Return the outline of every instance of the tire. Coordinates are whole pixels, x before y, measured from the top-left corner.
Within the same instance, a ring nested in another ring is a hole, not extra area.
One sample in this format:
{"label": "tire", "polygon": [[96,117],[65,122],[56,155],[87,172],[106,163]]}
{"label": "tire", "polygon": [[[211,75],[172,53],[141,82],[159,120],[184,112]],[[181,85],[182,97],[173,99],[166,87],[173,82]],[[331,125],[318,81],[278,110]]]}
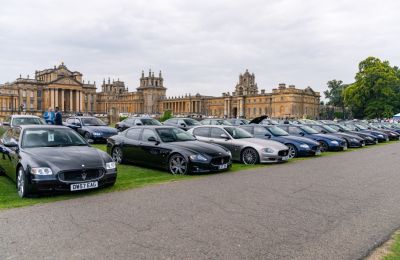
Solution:
{"label": "tire", "polygon": [[173,154],[169,159],[169,170],[171,174],[176,175],[186,175],[188,172],[188,161],[180,154]]}
{"label": "tire", "polygon": [[90,133],[89,132],[85,132],[84,137],[87,142],[89,139],[92,139],[90,137]]}
{"label": "tire", "polygon": [[328,144],[324,141],[319,141],[320,145],[320,148],[321,152],[325,152],[329,150],[329,148]]}
{"label": "tire", "polygon": [[119,164],[123,163],[124,159],[123,161],[123,153],[121,148],[117,146],[118,147],[114,147],[112,150],[111,156],[114,162],[117,162],[115,163]]}
{"label": "tire", "polygon": [[289,149],[288,155],[289,159],[295,158],[298,157],[298,151],[296,147],[292,144],[286,144],[286,145]]}
{"label": "tire", "polygon": [[28,194],[28,189],[26,177],[25,172],[22,166],[18,168],[17,173],[17,191],[20,198],[26,198]]}
{"label": "tire", "polygon": [[258,153],[255,149],[251,148],[246,148],[242,151],[241,156],[241,160],[244,164],[249,165],[253,165],[258,163],[259,161],[259,157]]}

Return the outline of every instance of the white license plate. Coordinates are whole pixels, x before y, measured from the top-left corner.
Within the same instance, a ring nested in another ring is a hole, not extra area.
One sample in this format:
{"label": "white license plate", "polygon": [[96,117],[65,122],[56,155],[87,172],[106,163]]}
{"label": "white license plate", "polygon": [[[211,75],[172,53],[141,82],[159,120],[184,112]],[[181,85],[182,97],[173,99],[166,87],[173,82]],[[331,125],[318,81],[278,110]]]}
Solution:
{"label": "white license plate", "polygon": [[282,157],[282,160],[288,160],[289,158],[289,156],[286,156]]}
{"label": "white license plate", "polygon": [[70,187],[71,191],[83,190],[97,188],[98,186],[98,182],[96,181],[92,182],[80,183],[75,184],[71,184]]}
{"label": "white license plate", "polygon": [[362,146],[365,146],[365,143],[362,143]]}
{"label": "white license plate", "polygon": [[389,141],[389,138],[386,138],[386,141]]}
{"label": "white license plate", "polygon": [[400,136],[399,139],[400,141]]}
{"label": "white license plate", "polygon": [[377,145],[379,141],[377,140],[375,140],[375,142]]}
{"label": "white license plate", "polygon": [[344,151],[348,149],[347,145],[346,147],[345,145],[343,148]]}
{"label": "white license plate", "polygon": [[320,149],[319,151],[318,149],[315,154],[318,155],[322,154],[321,153]]}
{"label": "white license plate", "polygon": [[219,165],[219,170],[227,169],[228,165],[226,164],[221,164],[223,165]]}

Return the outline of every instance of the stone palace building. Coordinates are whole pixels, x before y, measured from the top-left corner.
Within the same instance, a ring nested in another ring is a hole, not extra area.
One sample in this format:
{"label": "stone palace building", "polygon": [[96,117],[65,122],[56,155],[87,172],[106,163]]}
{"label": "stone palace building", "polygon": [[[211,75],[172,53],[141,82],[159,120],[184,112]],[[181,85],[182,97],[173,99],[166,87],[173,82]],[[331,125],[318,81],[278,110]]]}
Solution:
{"label": "stone palace building", "polygon": [[50,107],[59,107],[66,114],[83,113],[117,115],[121,113],[142,114],[161,114],[165,111],[170,110],[176,115],[196,115],[220,117],[242,117],[251,118],[263,115],[279,118],[290,117],[301,118],[305,117],[316,118],[319,112],[320,94],[309,87],[300,90],[293,85],[287,86],[283,83],[279,84],[278,88],[274,88],[270,94],[263,89],[259,91],[254,75],[247,71],[239,76],[239,80],[232,92],[225,92],[219,97],[207,96],[199,94],[174,97],[167,97],[161,70],[157,75],[150,71],[147,76],[142,70],[139,85],[134,92],[129,92],[123,81],[117,80],[103,80],[100,92],[97,92],[96,83],[85,82],[82,78],[82,73],[69,70],[62,62],[59,66],[35,72],[34,78],[21,77],[10,83],[0,84],[0,118],[15,113],[23,113],[40,115]]}

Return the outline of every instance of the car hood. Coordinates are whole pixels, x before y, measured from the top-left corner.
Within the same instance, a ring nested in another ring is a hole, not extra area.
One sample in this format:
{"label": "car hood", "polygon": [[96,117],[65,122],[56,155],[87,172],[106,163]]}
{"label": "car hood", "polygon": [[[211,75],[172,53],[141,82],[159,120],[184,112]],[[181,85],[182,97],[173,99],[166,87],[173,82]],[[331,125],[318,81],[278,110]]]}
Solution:
{"label": "car hood", "polygon": [[374,134],[372,135],[377,135],[382,134],[380,135],[385,135],[387,134],[382,131],[368,130],[360,130],[360,132],[365,133]]}
{"label": "car hood", "polygon": [[264,119],[268,118],[268,116],[259,116],[261,117],[257,117],[253,119],[248,123],[250,124],[257,124],[261,123]]}
{"label": "car hood", "polygon": [[311,136],[313,136],[318,137],[324,139],[322,138],[327,138],[333,140],[339,141],[343,141],[343,139],[337,136],[336,136],[329,134],[311,134]]}
{"label": "car hood", "polygon": [[197,153],[204,154],[211,156],[227,156],[228,154],[226,149],[218,145],[211,144],[199,141],[185,141],[183,142],[178,142],[166,143],[165,145],[173,149],[175,148],[185,149],[193,153]]}
{"label": "car hood", "polygon": [[300,137],[288,135],[289,136],[277,136],[274,138],[282,138],[282,140],[288,140],[300,143],[304,143],[310,145],[319,145],[319,143],[317,142],[304,137]]}
{"label": "car hood", "polygon": [[30,156],[35,163],[36,161],[36,165],[30,165],[36,167],[49,167],[55,172],[66,170],[86,168],[95,168],[104,167],[104,153],[102,156],[102,152],[95,148],[87,146],[72,146],[68,147],[47,147],[29,148],[23,149],[23,152]]}
{"label": "car hood", "polygon": [[331,133],[331,134],[339,137],[348,138],[354,138],[360,141],[363,139],[358,136],[353,134],[338,132],[336,133]]}
{"label": "car hood", "polygon": [[260,148],[260,149],[265,148],[272,148],[278,150],[283,150],[288,149],[287,146],[277,141],[272,140],[268,140],[257,138],[244,138],[242,139],[234,139],[231,141],[235,144],[241,145],[244,146],[250,146]]}
{"label": "car hood", "polygon": [[92,132],[97,131],[95,132],[110,133],[115,133],[116,135],[117,131],[115,128],[114,128],[107,126],[85,126],[83,127],[91,131]]}

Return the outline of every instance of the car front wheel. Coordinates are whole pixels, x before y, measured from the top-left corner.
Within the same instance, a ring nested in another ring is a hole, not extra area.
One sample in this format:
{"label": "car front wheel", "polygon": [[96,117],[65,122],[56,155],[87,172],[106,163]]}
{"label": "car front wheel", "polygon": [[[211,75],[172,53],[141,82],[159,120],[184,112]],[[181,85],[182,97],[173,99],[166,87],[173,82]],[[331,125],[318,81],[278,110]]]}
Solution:
{"label": "car front wheel", "polygon": [[248,165],[252,165],[258,163],[259,159],[259,157],[258,153],[255,149],[251,148],[247,148],[245,149],[244,149],[241,156],[241,160],[244,164]]}
{"label": "car front wheel", "polygon": [[289,144],[285,145],[289,148],[288,151],[288,155],[289,159],[290,159],[294,158],[298,156],[298,154],[297,150],[295,146],[291,144]]}
{"label": "car front wheel", "polygon": [[91,133],[87,132],[84,134],[84,138],[88,141],[90,138],[91,140],[90,135],[90,134]]}
{"label": "car front wheel", "polygon": [[121,148],[119,147],[115,147],[112,151],[112,157],[113,161],[119,164],[123,162],[123,153]]}
{"label": "car front wheel", "polygon": [[325,152],[328,151],[329,148],[327,143],[323,141],[318,142],[320,143],[320,148],[321,152]]}
{"label": "car front wheel", "polygon": [[188,172],[188,163],[187,161],[182,155],[178,154],[173,154],[169,160],[169,171],[174,175],[186,175]]}
{"label": "car front wheel", "polygon": [[20,167],[17,172],[17,189],[19,197],[22,198],[27,197],[28,193],[27,183],[26,178],[25,172],[23,168],[24,167]]}

